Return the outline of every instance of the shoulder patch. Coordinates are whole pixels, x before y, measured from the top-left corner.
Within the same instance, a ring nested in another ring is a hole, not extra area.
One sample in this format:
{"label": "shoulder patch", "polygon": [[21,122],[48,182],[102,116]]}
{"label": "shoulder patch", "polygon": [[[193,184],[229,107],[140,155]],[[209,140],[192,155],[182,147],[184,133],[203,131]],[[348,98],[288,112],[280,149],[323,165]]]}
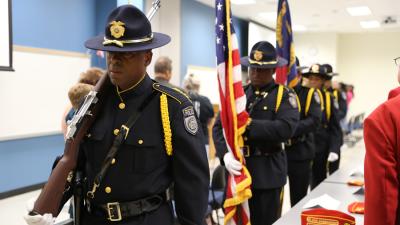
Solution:
{"label": "shoulder patch", "polygon": [[163,93],[169,97],[172,98],[181,104],[186,101],[190,101],[190,98],[184,93],[180,90],[178,89],[174,89],[158,83],[154,83],[153,85],[153,89],[162,93]]}
{"label": "shoulder patch", "polygon": [[345,92],[341,92],[341,95],[344,100],[347,100],[347,96]]}
{"label": "shoulder patch", "polygon": [[197,133],[198,129],[198,125],[197,120],[195,116],[195,111],[193,107],[194,106],[188,106],[182,110],[184,120],[184,124],[185,128],[190,134],[194,135]]}
{"label": "shoulder patch", "polygon": [[335,109],[339,109],[339,105],[337,100],[333,99],[334,103],[334,105]]}

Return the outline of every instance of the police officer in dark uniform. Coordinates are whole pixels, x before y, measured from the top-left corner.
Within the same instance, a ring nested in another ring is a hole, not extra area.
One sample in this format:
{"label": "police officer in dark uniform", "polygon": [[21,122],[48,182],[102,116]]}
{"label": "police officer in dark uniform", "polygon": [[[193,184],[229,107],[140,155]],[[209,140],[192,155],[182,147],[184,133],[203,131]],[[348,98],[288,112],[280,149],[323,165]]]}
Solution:
{"label": "police officer in dark uniform", "polygon": [[[346,118],[347,110],[347,98],[346,93],[341,90],[337,87],[333,87],[332,81],[330,80],[329,80],[325,82],[324,86],[326,90],[330,92],[333,97],[334,97],[335,103],[338,107],[338,116],[339,122]],[[335,172],[339,167],[341,155],[339,150],[338,156],[339,156],[338,160],[329,163],[328,170],[329,168],[329,174],[331,174]],[[325,64],[321,65],[324,66],[327,70],[327,72],[331,77],[339,75],[338,73],[334,73],[333,70],[332,66],[329,64]],[[340,146],[342,146],[344,142],[343,137],[343,131],[342,134],[341,142]]]}
{"label": "police officer in dark uniform", "polygon": [[[315,155],[315,150],[314,135],[313,133],[320,124],[321,120],[321,100],[317,91],[313,88],[306,87],[301,85],[301,82],[300,82],[293,88],[298,97],[300,108],[300,120],[292,138],[285,143],[288,162],[288,173],[290,192],[290,198],[292,207],[304,197],[307,195],[311,175],[312,161]],[[301,69],[299,61],[296,56],[296,64],[299,77],[301,77]]]}
{"label": "police officer in dark uniform", "polygon": [[[295,94],[289,92],[289,90],[282,85],[276,84],[272,76],[275,72],[275,68],[287,64],[287,61],[277,56],[274,46],[264,40],[255,44],[252,49],[249,57],[243,57],[241,60],[241,65],[249,67],[249,75],[251,83],[245,87],[245,92],[247,100],[247,110],[250,116],[251,120],[243,136],[244,140],[244,145],[243,152],[246,162],[247,167],[252,178],[252,197],[249,201],[249,205],[252,225],[269,225],[273,223],[280,217],[283,195],[283,188],[286,182],[287,172],[287,161],[283,143],[293,136],[299,117],[299,112]],[[213,129],[213,135],[218,155],[225,165],[228,171],[232,174],[237,173],[236,161],[231,157],[231,153],[227,153],[226,145],[222,133],[221,125],[218,117],[215,127]]]}
{"label": "police officer in dark uniform", "polygon": [[[83,167],[86,177],[85,190],[86,196],[86,209],[83,215],[83,225],[108,224],[122,224],[126,225],[147,224],[173,224],[173,213],[166,190],[173,185],[176,213],[181,225],[198,225],[203,224],[207,207],[209,179],[209,170],[204,146],[202,141],[203,135],[191,102],[186,96],[172,89],[156,83],[146,74],[146,67],[150,64],[152,57],[151,49],[160,47],[170,42],[170,37],[164,34],[152,32],[150,22],[140,10],[130,5],[124,5],[112,11],[108,18],[104,36],[99,36],[89,40],[84,44],[88,48],[107,52],[108,75],[112,84],[109,90],[109,95],[101,111],[81,146],[85,159]],[[102,163],[108,153],[116,135],[122,131],[127,132],[124,143],[117,152],[105,174],[101,174]],[[139,115],[131,127],[126,126],[133,114]],[[100,182],[95,182],[100,174]]]}
{"label": "police officer in dark uniform", "polygon": [[327,73],[327,69],[319,64],[315,64],[310,67],[308,72],[303,74],[309,81],[309,86],[316,89],[320,97],[323,110],[322,115],[321,124],[315,132],[315,144],[316,152],[312,167],[312,171],[311,188],[314,188],[322,182],[327,176],[327,163],[337,160],[340,149],[341,141],[341,130],[338,117],[338,108],[333,96],[328,91],[323,88],[325,81],[333,78]]}

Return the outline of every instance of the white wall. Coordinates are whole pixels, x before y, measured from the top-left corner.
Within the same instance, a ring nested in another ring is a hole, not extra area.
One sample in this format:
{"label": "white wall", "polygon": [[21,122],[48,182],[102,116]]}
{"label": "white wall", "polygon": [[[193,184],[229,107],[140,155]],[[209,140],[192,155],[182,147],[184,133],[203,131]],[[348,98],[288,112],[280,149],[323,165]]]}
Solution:
{"label": "white wall", "polygon": [[296,54],[300,61],[302,65],[309,66],[314,63],[329,63],[335,68],[337,61],[337,34],[333,33],[305,33],[307,34],[299,33],[294,33],[294,42]]}
{"label": "white wall", "polygon": [[[180,86],[180,48],[181,39],[180,41],[181,33],[180,34],[181,26],[181,14],[180,16],[181,0],[168,0],[168,4],[166,3],[161,3],[161,8],[157,12],[151,21],[152,27],[153,32],[159,32],[167,34],[172,38],[171,42],[169,44],[158,49],[153,50],[153,60],[147,71],[153,78],[154,70],[154,63],[159,56],[167,56],[172,59],[173,75],[170,82],[175,85]],[[153,0],[146,0],[145,3],[146,10],[145,11],[147,15],[152,5]]]}
{"label": "white wall", "polygon": [[271,43],[272,45],[276,46],[276,35],[275,31],[270,30],[264,27],[263,27],[251,22],[249,22],[249,34],[250,34],[248,38],[248,48],[250,52],[253,46],[253,45],[260,41],[267,41]]}
{"label": "white wall", "polygon": [[338,40],[339,44],[338,53],[338,71],[341,73],[339,79],[355,85],[355,97],[350,107],[349,115],[365,112],[368,114],[381,103],[386,100],[389,90],[397,86],[397,69],[394,63],[393,59],[400,56],[400,32],[376,32],[378,33],[340,34]]}

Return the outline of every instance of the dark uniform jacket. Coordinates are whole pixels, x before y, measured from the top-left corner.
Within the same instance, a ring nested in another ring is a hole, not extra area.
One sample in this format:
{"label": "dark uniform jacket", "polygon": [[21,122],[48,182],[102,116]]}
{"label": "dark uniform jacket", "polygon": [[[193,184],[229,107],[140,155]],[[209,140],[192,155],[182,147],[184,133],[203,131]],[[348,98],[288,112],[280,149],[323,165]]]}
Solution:
{"label": "dark uniform jacket", "polygon": [[[130,131],[125,142],[118,151],[115,161],[110,167],[96,192],[91,204],[96,205],[112,202],[124,202],[131,201],[162,193],[174,183],[174,195],[177,215],[182,225],[203,224],[208,198],[209,170],[204,146],[202,142],[202,132],[200,126],[194,126],[193,120],[189,123],[188,119],[192,119],[185,110],[193,110],[193,106],[187,97],[171,89],[155,83],[147,75],[135,89],[120,94],[126,106],[124,110],[118,107],[121,101],[114,87],[105,103],[101,112],[92,126],[87,137],[81,146],[86,159],[84,170],[87,176],[86,191],[92,190],[94,178],[99,171],[103,161],[112,144],[117,129],[126,123],[131,114],[152,92],[156,92],[155,96],[148,104]],[[172,144],[173,152],[172,156],[167,156],[160,110],[160,96],[163,92],[167,95],[170,126],[172,133]],[[146,217],[147,223],[140,222],[122,223],[123,224],[172,224],[172,219],[165,215],[172,215],[169,207],[162,206],[156,213],[151,214]],[[137,219],[143,220],[143,216]]]}
{"label": "dark uniform jacket", "polygon": [[[296,98],[294,94],[290,94],[288,90],[284,88],[279,108],[276,112],[278,89],[279,85],[273,81],[259,90],[255,90],[251,85],[245,87],[245,92],[247,99],[247,110],[250,114],[252,121],[244,135],[245,146],[249,146],[250,154],[245,158],[247,166],[252,177],[252,187],[256,189],[269,189],[278,188],[284,186],[286,182],[287,170],[287,164],[285,151],[283,151],[283,142],[292,137],[299,119],[299,115]],[[221,125],[219,117],[213,130],[213,136],[218,155],[221,160],[227,151],[225,141],[222,134]]]}
{"label": "dark uniform jacket", "polygon": [[290,160],[298,161],[303,160],[309,160],[314,158],[315,152],[314,136],[313,133],[320,125],[322,112],[321,104],[321,100],[319,95],[317,91],[313,89],[299,85],[293,88],[298,97],[301,107],[300,120],[293,136],[288,142],[286,146],[286,153],[289,161]]}
{"label": "dark uniform jacket", "polygon": [[[342,134],[339,121],[338,113],[339,107],[333,96],[329,91],[325,90],[321,90],[320,94],[323,100],[321,102],[323,106],[321,124],[315,132],[315,137],[316,153],[322,153],[322,151],[327,151],[332,152],[339,153],[342,140]],[[326,148],[320,147],[322,146],[329,146]]]}

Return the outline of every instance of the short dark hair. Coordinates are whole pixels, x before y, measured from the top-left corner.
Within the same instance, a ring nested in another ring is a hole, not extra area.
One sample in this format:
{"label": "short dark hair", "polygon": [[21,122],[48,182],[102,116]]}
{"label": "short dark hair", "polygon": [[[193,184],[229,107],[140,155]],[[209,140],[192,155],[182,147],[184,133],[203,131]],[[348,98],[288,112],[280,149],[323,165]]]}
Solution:
{"label": "short dark hair", "polygon": [[161,56],[163,57],[159,57],[156,62],[154,67],[155,73],[162,73],[171,72],[172,70],[172,60],[169,58],[165,56]]}

